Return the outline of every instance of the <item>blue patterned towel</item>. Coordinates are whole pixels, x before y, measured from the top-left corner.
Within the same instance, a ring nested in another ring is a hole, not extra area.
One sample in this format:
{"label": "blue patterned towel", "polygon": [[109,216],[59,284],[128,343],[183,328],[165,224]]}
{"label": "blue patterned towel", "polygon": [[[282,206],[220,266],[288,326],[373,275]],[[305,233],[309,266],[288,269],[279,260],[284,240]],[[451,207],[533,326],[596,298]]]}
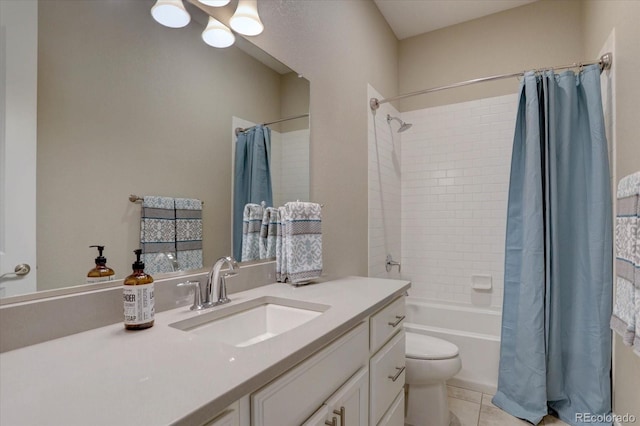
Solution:
{"label": "blue patterned towel", "polygon": [[141,259],[145,264],[145,272],[151,275],[158,273],[170,272],[174,269],[170,259],[163,253],[170,253],[175,255],[176,247],[176,223],[174,199],[170,197],[152,196],[144,196],[142,205],[141,216],[141,227],[140,244],[142,251]]}
{"label": "blue patterned towel", "polygon": [[616,278],[616,285],[613,309],[610,325],[613,330],[622,336],[624,344],[634,347],[636,354],[640,355],[640,171],[622,179],[618,184],[617,197],[617,211],[615,228]]}
{"label": "blue patterned towel", "polygon": [[243,213],[243,227],[241,261],[245,261],[260,260],[260,229],[262,224],[263,212],[264,208],[260,205],[250,203],[245,205]]}
{"label": "blue patterned towel", "polygon": [[284,205],[285,215],[283,219],[285,240],[283,246],[287,276],[291,284],[303,284],[320,277],[322,270],[322,210],[320,204],[304,202],[289,202]]}
{"label": "blue patterned towel", "polygon": [[276,223],[276,282],[285,282],[287,278],[287,272],[286,259],[284,247],[286,243],[286,239],[284,223],[284,219],[286,215],[286,209],[282,207],[277,208],[279,220]]}
{"label": "blue patterned towel", "polygon": [[260,234],[260,259],[265,259],[274,258],[276,254],[277,224],[280,220],[278,210],[277,208],[269,207],[264,209]]}
{"label": "blue patterned towel", "polygon": [[201,200],[197,199],[175,198],[175,204],[176,226],[176,246],[178,262],[182,270],[189,270],[198,269],[203,267],[202,251],[202,240],[203,236],[202,219],[202,204]]}

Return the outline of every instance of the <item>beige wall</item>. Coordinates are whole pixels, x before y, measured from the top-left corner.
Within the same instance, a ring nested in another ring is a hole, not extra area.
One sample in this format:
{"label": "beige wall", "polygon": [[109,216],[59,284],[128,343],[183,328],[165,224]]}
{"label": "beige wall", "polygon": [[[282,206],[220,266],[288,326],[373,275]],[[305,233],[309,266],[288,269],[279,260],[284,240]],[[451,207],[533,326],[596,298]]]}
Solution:
{"label": "beige wall", "polygon": [[[293,72],[281,76],[281,90],[280,94],[281,102],[280,116],[283,118],[295,116],[306,113],[308,113],[310,101],[310,82],[305,78],[300,78],[297,73]],[[309,128],[309,118],[303,118],[284,122],[280,126],[280,132],[284,133]]]}
{"label": "beige wall", "polygon": [[[538,67],[565,64],[582,60],[581,25],[580,2],[569,0],[541,0],[530,4],[400,41],[399,46],[399,93],[406,93],[482,77],[515,72]],[[502,95],[517,92],[519,80],[512,78],[417,96],[402,101],[399,106],[402,111],[406,111]]]}
{"label": "beige wall", "polygon": [[[611,32],[615,28],[615,51],[614,62],[616,69],[616,91],[615,95],[616,119],[616,166],[615,175],[617,180],[629,174],[640,170],[640,124],[637,103],[640,92],[640,82],[637,77],[640,66],[640,1],[585,1],[582,8],[583,30],[582,34],[585,54],[591,57],[598,54]],[[614,375],[613,408],[615,413],[622,415],[629,413],[640,419],[640,357],[634,355],[631,349],[623,345],[619,336],[614,334]]]}
{"label": "beige wall", "polygon": [[106,244],[106,258],[118,277],[129,275],[134,257],[132,251],[139,246],[140,204],[129,203],[128,194],[201,198],[205,202],[203,212],[205,265],[211,265],[214,259],[230,253],[231,144],[229,140],[232,114],[258,122],[280,118],[281,76],[236,48],[222,50],[209,47],[200,40],[201,27],[197,24],[181,29],[169,29],[154,22],[149,12],[154,1],[84,1],[49,0],[39,2],[39,53],[38,150],[37,188],[38,284],[39,290],[82,284],[97,252],[88,245]]}
{"label": "beige wall", "polygon": [[[324,272],[331,277],[367,273],[367,113],[367,82],[388,96],[397,93],[397,40],[371,0],[331,1],[280,0],[259,2],[260,15],[265,27],[264,33],[250,40],[308,78],[311,85],[311,199],[324,204],[323,213],[323,246]],[[216,16],[228,22],[228,12],[212,10]]]}

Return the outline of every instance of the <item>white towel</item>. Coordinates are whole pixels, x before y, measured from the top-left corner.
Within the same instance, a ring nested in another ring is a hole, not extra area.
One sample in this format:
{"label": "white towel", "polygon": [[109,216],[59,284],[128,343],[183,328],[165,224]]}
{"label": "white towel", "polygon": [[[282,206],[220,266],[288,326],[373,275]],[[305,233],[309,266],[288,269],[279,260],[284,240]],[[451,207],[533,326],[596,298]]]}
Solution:
{"label": "white towel", "polygon": [[320,277],[322,270],[322,210],[320,204],[304,202],[289,202],[284,205],[285,216],[281,219],[284,223],[284,232],[285,238],[283,245],[287,278],[293,284],[303,284]]}
{"label": "white towel", "polygon": [[640,356],[640,171],[622,179],[618,184],[617,197],[617,207],[615,237],[616,265],[616,285],[612,316],[610,324],[612,329],[622,336],[624,344],[634,347],[635,352]]}
{"label": "white towel", "polygon": [[243,213],[243,225],[242,244],[241,261],[250,261],[260,259],[260,230],[262,222],[263,212],[263,208],[261,205],[249,203],[245,205]]}

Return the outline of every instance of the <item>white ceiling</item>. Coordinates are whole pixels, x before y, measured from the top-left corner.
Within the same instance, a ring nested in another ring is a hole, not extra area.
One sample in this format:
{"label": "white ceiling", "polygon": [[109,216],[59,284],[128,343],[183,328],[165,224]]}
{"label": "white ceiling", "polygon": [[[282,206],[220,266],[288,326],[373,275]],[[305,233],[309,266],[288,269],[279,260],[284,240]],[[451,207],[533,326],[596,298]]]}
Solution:
{"label": "white ceiling", "polygon": [[537,0],[374,0],[379,9],[399,40],[448,26],[467,21],[530,3]]}

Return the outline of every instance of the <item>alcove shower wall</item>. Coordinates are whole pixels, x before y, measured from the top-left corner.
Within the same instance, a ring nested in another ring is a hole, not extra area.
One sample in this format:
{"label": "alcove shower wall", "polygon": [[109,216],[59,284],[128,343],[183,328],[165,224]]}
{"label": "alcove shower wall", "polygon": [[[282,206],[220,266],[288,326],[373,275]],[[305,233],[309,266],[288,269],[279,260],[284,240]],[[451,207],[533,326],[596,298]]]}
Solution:
{"label": "alcove shower wall", "polygon": [[[393,155],[375,155],[376,142],[371,116],[369,127],[369,197],[370,258],[369,273],[373,276],[387,276],[377,235],[397,235],[397,223],[398,205],[388,202],[399,189],[400,216],[401,276],[412,281],[411,296],[474,305],[501,307],[502,301],[504,248],[509,172],[518,96],[514,94],[405,112],[400,115],[403,120],[413,124],[412,128],[400,135],[389,131],[385,117],[390,104],[383,104],[376,117],[378,151],[390,146],[389,137],[393,134],[394,152],[399,158],[399,165]],[[472,275],[491,275],[493,288],[489,291],[471,291]],[[400,180],[395,179],[394,173],[400,173]]]}

